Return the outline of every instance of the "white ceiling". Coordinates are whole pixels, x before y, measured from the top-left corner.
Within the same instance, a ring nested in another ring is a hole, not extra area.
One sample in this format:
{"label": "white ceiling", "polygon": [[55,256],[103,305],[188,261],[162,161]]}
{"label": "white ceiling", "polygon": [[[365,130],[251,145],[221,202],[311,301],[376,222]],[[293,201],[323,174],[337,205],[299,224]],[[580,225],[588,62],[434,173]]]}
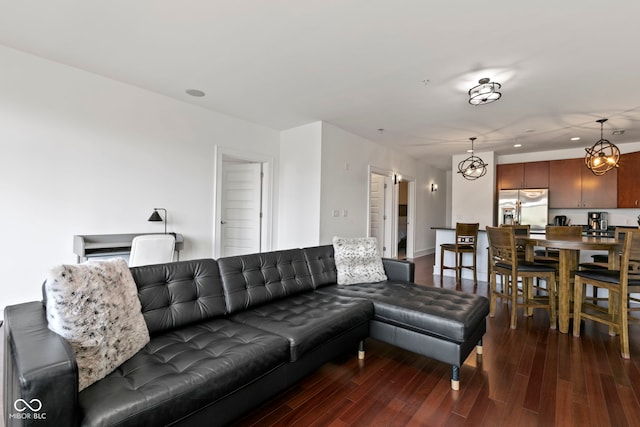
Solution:
{"label": "white ceiling", "polygon": [[[280,130],[322,120],[376,142],[391,145],[432,163],[448,167],[452,155],[464,153],[470,147],[469,137],[477,137],[475,150],[508,154],[592,145],[600,137],[598,118],[608,118],[604,137],[616,144],[640,141],[640,1],[542,0],[525,2],[510,0],[462,1],[392,0],[113,0],[100,2],[83,0],[0,0],[0,44]],[[492,104],[474,107],[468,103],[467,90],[485,76],[502,84],[502,99]],[[195,88],[207,93],[203,98],[189,97],[184,90]],[[622,136],[612,136],[613,129],[626,129]],[[572,136],[581,136],[582,141],[570,142]]]}

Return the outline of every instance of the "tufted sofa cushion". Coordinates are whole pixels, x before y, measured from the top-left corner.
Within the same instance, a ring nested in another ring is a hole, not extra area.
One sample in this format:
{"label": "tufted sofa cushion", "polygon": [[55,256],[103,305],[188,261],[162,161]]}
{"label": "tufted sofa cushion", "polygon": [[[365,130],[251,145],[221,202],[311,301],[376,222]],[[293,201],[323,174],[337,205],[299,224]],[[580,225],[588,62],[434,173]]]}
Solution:
{"label": "tufted sofa cushion", "polygon": [[211,258],[166,264],[135,267],[130,269],[136,283],[144,317],[151,335],[160,333],[205,320],[224,315],[226,311],[224,297],[217,262]]}
{"label": "tufted sofa cushion", "polygon": [[337,273],[334,256],[334,250],[333,245],[324,245],[326,246],[313,247],[302,249],[311,275],[312,284],[316,289],[324,286],[336,284],[337,282]]}
{"label": "tufted sofa cushion", "polygon": [[327,341],[341,334],[368,322],[373,315],[373,304],[369,301],[360,299],[346,298],[314,292],[308,292],[243,311],[232,316],[231,320],[246,324],[251,325],[282,336],[289,340],[291,349],[290,360],[295,361],[299,359],[306,353],[323,344]]}
{"label": "tufted sofa cushion", "polygon": [[335,295],[370,299],[374,305],[374,319],[425,334],[441,337],[451,341],[464,342],[476,329],[477,325],[485,319],[489,312],[489,303],[487,298],[477,295],[440,288],[387,281],[378,283],[343,286],[333,286],[322,288],[319,292]]}
{"label": "tufted sofa cushion", "polygon": [[312,291],[313,287],[310,276],[303,253],[301,249],[291,250],[223,258],[218,260],[228,312],[233,313],[303,292]]}
{"label": "tufted sofa cushion", "polygon": [[265,375],[289,360],[289,342],[285,339],[248,326],[235,323],[225,319],[215,319],[155,337],[147,346],[108,376],[79,393],[80,405],[84,413],[83,426],[113,425],[143,425],[148,426],[167,425],[188,415]]}

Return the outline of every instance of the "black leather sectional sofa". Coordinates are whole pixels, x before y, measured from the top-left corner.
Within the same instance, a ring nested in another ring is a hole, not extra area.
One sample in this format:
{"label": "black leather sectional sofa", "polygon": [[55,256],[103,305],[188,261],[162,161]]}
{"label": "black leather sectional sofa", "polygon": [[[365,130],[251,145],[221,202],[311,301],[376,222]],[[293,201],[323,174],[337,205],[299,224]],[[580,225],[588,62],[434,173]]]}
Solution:
{"label": "black leather sectional sofa", "polygon": [[[383,259],[388,281],[378,283],[338,287],[332,245],[218,259],[205,259],[131,268],[151,340],[142,350],[106,377],[80,392],[74,355],[65,340],[48,329],[43,303],[34,301],[5,308],[4,410],[6,425],[61,426],[148,426],[171,425],[206,426],[225,425],[276,394],[338,355],[359,349],[363,355],[365,338],[372,337],[450,364],[454,389],[458,380],[459,368],[485,333],[489,304],[486,298],[445,289],[414,285],[414,264],[403,261]],[[35,400],[43,405],[38,411],[30,411],[24,404]]]}

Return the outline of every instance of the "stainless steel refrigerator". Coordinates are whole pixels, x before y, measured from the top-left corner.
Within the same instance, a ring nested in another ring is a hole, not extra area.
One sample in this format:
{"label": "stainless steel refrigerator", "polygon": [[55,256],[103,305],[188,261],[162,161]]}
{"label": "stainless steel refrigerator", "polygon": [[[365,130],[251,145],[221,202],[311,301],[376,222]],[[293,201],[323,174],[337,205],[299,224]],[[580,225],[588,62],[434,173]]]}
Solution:
{"label": "stainless steel refrigerator", "polygon": [[498,224],[529,224],[531,227],[531,231],[544,231],[548,221],[548,189],[521,189],[519,190],[502,190],[499,192],[498,205]]}

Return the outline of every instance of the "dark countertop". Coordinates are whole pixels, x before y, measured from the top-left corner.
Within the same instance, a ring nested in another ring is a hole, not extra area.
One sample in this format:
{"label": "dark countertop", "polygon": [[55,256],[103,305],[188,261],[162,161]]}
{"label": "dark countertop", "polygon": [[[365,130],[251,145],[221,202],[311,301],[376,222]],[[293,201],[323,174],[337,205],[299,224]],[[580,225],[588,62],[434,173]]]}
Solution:
{"label": "dark countertop", "polygon": [[[451,228],[452,227],[431,227],[431,229],[436,230],[454,231],[456,230],[455,227]],[[484,229],[479,229],[479,232],[486,232],[486,230]]]}

